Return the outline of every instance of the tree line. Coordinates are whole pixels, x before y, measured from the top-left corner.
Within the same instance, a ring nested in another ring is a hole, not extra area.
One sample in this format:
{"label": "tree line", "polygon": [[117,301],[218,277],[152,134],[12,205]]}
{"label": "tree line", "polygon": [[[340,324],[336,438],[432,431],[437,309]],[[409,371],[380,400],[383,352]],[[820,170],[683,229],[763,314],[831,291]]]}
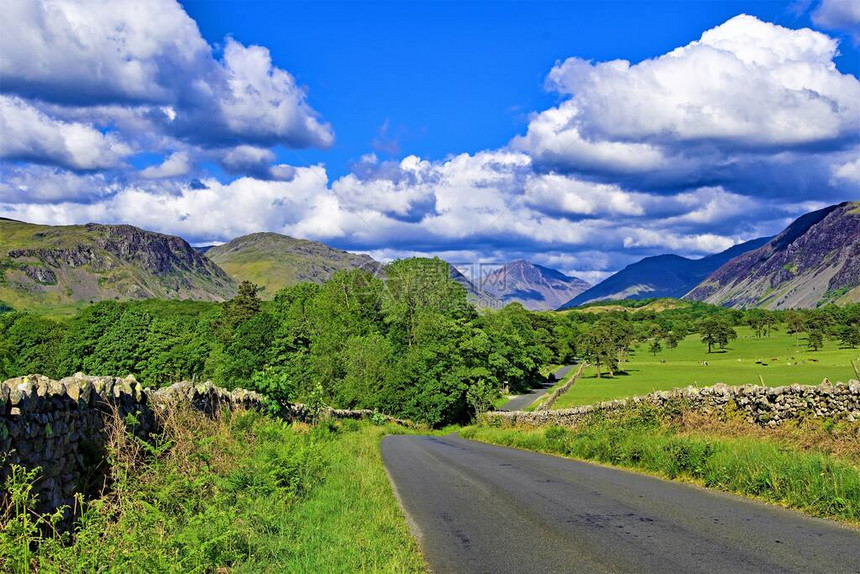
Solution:
{"label": "tree line", "polygon": [[38,372],[58,379],[80,371],[96,375],[134,375],[146,386],[164,386],[180,380],[209,380],[228,388],[242,387],[260,390],[275,401],[320,403],[343,408],[368,408],[434,425],[462,422],[490,406],[502,393],[522,391],[545,379],[540,373],[546,366],[586,360],[597,367],[598,376],[617,374],[634,346],[642,343],[654,355],[692,335],[698,335],[708,352],[730,345],[739,325],[748,325],[756,336],[765,337],[781,327],[816,351],[828,338],[850,347],[860,346],[860,304],[801,311],[728,310],[698,302],[664,310],[532,312],[515,303],[498,310],[478,312],[469,302],[464,288],[450,279],[448,264],[438,259],[399,260],[387,266],[385,282],[361,270],[340,271],[322,285],[304,283],[280,290],[272,301],[261,301],[256,285],[244,282],[235,298],[222,304],[185,301],[100,302],[82,309],[70,319],[58,320],[30,312],[0,312],[0,379]]}

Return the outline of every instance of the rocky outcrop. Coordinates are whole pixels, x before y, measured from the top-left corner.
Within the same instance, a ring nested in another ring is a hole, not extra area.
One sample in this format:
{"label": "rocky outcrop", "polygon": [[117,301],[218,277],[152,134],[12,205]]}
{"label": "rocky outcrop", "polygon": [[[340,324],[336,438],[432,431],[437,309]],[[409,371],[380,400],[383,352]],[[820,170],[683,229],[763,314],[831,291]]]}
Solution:
{"label": "rocky outcrop", "polygon": [[722,384],[702,388],[690,387],[668,391],[661,391],[642,396],[567,409],[551,411],[534,411],[488,412],[479,416],[479,422],[490,425],[531,427],[548,425],[573,426],[594,416],[607,416],[640,406],[654,407],[669,415],[683,410],[724,417],[731,413],[739,413],[748,423],[763,426],[777,426],[787,420],[810,417],[842,419],[854,422],[860,421],[860,381],[853,380],[848,383],[831,384],[828,380],[817,386],[804,386],[796,385],[781,387],[747,386],[730,387]]}
{"label": "rocky outcrop", "polygon": [[8,220],[0,220],[0,301],[6,297],[21,302],[22,308],[37,307],[43,309],[50,305],[67,305],[71,303],[145,298],[190,299],[217,301],[228,299],[235,293],[235,283],[223,270],[179,237],[152,232],[126,225],[43,226]]}

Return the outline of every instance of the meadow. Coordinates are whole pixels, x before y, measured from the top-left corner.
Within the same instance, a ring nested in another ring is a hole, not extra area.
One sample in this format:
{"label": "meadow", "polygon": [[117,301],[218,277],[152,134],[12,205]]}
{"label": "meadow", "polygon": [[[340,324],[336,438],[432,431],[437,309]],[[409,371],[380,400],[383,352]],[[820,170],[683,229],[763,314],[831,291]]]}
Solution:
{"label": "meadow", "polygon": [[624,371],[610,378],[605,372],[597,379],[595,368],[589,368],[581,379],[566,393],[558,399],[553,408],[559,409],[687,386],[708,386],[718,383],[737,385],[763,383],[768,386],[779,386],[795,384],[817,385],[826,377],[834,382],[856,378],[851,361],[860,362],[860,349],[840,348],[838,341],[826,340],[823,348],[817,351],[808,350],[805,336],[796,337],[784,332],[774,332],[768,337],[756,337],[748,327],[735,327],[739,337],[724,350],[715,349],[710,355],[698,334],[689,335],[674,349],[665,349],[655,355],[649,352],[647,344],[636,345],[621,367]]}

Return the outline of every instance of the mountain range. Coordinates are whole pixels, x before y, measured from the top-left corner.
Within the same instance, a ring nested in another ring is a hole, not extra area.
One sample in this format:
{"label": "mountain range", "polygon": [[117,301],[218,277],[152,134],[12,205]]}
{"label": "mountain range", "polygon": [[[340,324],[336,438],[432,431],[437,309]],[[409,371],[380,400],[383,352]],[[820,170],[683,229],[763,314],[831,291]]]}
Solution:
{"label": "mountain range", "polygon": [[[158,298],[221,301],[232,297],[239,281],[248,280],[263,286],[263,296],[270,299],[278,289],[305,281],[321,283],[338,270],[362,268],[384,278],[384,265],[369,256],[336,249],[319,242],[293,238],[275,233],[253,233],[217,246],[193,248],[181,238],[123,225],[92,224],[64,226],[38,225],[0,218],[0,301],[17,309],[71,309],[97,300]],[[860,202],[847,202],[801,216],[776,237],[755,239],[699,260],[670,254],[644,258],[594,286],[553,269],[522,260],[499,265],[477,279],[466,277],[451,264],[450,276],[466,288],[471,301],[481,308],[497,308],[516,301],[533,310],[568,308],[595,301],[671,297],[706,302],[730,307],[807,308],[830,302],[841,303],[860,301]]]}
{"label": "mountain range", "polygon": [[766,244],[732,259],[714,271],[686,295],[687,299],[707,302],[728,307],[807,308],[830,302],[840,303],[860,301],[860,202],[845,202],[803,215]]}
{"label": "mountain range", "polygon": [[692,259],[673,254],[669,254],[647,257],[626,267],[593,287],[579,294],[560,307],[568,308],[603,300],[660,298],[681,298],[694,288],[710,274],[735,257],[766,244],[771,238],[758,238],[732,247],[720,253],[698,259]]}

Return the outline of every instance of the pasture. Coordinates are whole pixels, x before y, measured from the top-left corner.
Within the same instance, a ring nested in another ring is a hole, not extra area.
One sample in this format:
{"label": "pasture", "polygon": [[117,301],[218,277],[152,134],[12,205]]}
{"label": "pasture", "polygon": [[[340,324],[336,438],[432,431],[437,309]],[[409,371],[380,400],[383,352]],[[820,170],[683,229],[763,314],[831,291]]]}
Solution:
{"label": "pasture", "polygon": [[814,385],[827,378],[834,382],[857,378],[850,361],[855,360],[860,364],[860,348],[851,349],[841,348],[838,341],[826,340],[823,348],[817,351],[807,350],[805,336],[796,337],[782,332],[773,332],[770,337],[757,338],[748,327],[735,327],[739,337],[730,343],[727,349],[708,354],[699,334],[689,335],[674,349],[665,349],[655,356],[648,352],[648,344],[637,345],[620,368],[625,372],[610,377],[604,372],[598,380],[595,368],[588,368],[584,376],[554,404],[554,408],[559,409],[687,386],[708,386],[718,383],[733,385],[760,384],[762,380],[766,386],[778,386],[795,384]]}

